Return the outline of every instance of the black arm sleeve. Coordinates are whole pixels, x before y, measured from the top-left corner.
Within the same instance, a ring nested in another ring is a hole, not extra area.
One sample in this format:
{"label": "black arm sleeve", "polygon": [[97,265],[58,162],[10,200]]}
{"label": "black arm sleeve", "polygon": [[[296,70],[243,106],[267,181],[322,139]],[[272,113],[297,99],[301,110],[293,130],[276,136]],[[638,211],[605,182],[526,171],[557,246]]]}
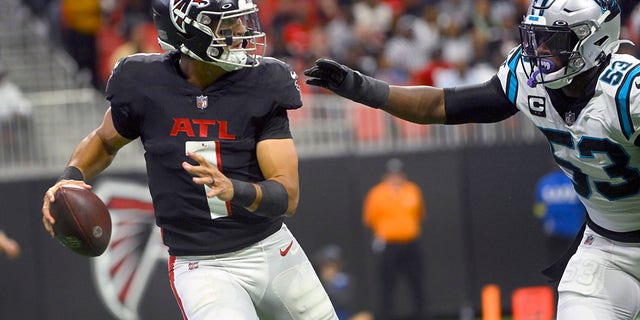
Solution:
{"label": "black arm sleeve", "polygon": [[499,77],[495,76],[488,81],[482,84],[460,87],[448,88],[444,89],[444,94],[446,118],[445,124],[480,123],[488,123],[497,122],[506,119],[515,114],[518,110],[514,104],[510,101],[502,89]]}

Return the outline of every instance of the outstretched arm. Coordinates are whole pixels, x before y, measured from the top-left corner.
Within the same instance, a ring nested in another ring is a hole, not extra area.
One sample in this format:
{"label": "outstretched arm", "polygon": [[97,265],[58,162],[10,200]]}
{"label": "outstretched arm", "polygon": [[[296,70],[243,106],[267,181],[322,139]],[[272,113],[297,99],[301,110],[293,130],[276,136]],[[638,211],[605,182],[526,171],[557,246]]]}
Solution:
{"label": "outstretched arm", "polygon": [[381,109],[397,117],[419,124],[448,124],[496,122],[506,119],[517,112],[516,108],[503,92],[499,79],[495,76],[490,80],[481,84],[455,88],[441,88],[426,86],[399,86],[389,85],[385,82],[362,74],[334,61],[326,59],[320,59],[309,69],[304,74],[310,77],[306,82],[311,85],[327,88],[339,95],[352,100],[372,107]]}
{"label": "outstretched arm", "polygon": [[444,97],[444,90],[440,88],[425,86],[394,86],[390,86],[388,99],[381,109],[399,118],[412,122],[422,124],[440,124],[445,123],[446,117]]}

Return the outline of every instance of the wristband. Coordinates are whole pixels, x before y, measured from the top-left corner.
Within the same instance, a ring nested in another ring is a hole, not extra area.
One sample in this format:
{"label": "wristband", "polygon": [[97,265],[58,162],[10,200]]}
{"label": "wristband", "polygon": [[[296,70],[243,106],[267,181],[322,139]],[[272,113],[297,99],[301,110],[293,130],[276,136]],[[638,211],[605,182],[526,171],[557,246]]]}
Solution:
{"label": "wristband", "polygon": [[77,167],[73,166],[70,166],[66,167],[62,174],[59,178],[58,181],[65,180],[73,180],[84,181],[84,177],[82,173]]}
{"label": "wristband", "polygon": [[257,193],[255,188],[253,184],[246,182],[234,179],[230,179],[234,189],[234,195],[231,201],[231,203],[239,205],[243,207],[249,207],[255,201]]}

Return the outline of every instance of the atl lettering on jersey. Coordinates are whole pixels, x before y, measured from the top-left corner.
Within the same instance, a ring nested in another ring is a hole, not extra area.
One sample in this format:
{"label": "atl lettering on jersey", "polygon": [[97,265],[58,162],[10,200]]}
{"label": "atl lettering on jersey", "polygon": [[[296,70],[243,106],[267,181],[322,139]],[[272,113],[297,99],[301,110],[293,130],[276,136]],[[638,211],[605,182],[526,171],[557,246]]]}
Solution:
{"label": "atl lettering on jersey", "polygon": [[228,122],[223,120],[201,119],[177,118],[173,118],[173,124],[170,136],[175,137],[182,133],[189,137],[195,137],[206,138],[210,137],[210,132],[218,132],[217,138],[223,140],[236,140],[236,135],[228,133]]}

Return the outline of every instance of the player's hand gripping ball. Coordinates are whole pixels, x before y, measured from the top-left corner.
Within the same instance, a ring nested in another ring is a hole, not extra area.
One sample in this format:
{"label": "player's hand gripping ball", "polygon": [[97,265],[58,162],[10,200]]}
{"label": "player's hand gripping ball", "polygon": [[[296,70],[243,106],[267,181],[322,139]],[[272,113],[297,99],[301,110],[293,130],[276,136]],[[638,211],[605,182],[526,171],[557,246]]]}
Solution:
{"label": "player's hand gripping ball", "polygon": [[57,240],[64,246],[68,248],[74,252],[84,256],[93,257],[101,255],[106,249],[110,241],[112,225],[110,215],[108,209],[99,197],[89,190],[71,185],[62,185],[55,193],[55,202],[51,203],[50,212],[55,221],[52,226]]}

